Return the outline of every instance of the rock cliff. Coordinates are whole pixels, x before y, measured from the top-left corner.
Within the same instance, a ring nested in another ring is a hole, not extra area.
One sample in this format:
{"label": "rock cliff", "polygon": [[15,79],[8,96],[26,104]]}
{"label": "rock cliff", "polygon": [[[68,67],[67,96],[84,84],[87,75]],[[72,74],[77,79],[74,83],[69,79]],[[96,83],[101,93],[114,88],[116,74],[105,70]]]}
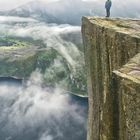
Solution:
{"label": "rock cliff", "polygon": [[140,55],[138,54],[140,51],[140,20],[126,19],[122,19],[116,18],[112,19],[95,17],[83,17],[82,22],[82,28],[83,40],[85,48],[85,56],[87,71],[87,77],[89,100],[88,126],[87,140],[140,140]]}

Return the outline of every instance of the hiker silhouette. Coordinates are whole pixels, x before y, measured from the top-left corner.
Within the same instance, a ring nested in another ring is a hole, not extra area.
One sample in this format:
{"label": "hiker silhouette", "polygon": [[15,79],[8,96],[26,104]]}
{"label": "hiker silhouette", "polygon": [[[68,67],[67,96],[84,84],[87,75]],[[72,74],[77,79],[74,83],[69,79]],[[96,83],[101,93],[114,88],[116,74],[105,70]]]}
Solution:
{"label": "hiker silhouette", "polygon": [[106,17],[110,17],[110,11],[112,4],[111,0],[107,0],[105,4],[106,12]]}

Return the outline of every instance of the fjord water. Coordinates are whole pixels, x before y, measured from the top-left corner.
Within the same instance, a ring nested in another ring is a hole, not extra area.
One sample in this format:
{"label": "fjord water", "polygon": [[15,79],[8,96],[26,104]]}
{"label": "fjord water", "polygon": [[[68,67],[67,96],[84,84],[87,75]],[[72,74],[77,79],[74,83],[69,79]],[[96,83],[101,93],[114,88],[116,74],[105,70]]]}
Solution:
{"label": "fjord water", "polygon": [[[14,79],[4,78],[0,79],[0,140],[86,140],[87,102],[88,99],[66,94],[61,88],[57,87],[53,89],[51,88],[42,86],[42,79],[40,73],[36,74],[36,76],[32,76],[27,83],[23,83]],[[61,57],[65,59],[70,69],[70,75],[72,82],[79,73],[83,76],[84,57],[82,52],[78,50],[75,44],[70,41],[74,40],[76,44],[79,44],[80,38],[76,38],[70,39],[69,33],[74,32],[80,32],[80,20],[82,15],[98,15],[105,16],[104,2],[97,0],[92,1],[88,0],[67,0],[56,0],[56,3],[47,4],[47,7],[34,1],[28,4],[12,10],[3,15],[9,14],[13,17],[0,16],[0,37],[8,36],[21,37],[31,37],[35,40],[42,39],[46,47],[55,49],[60,55],[52,66],[46,70],[46,78],[48,79],[53,69],[62,68]],[[122,1],[120,5],[120,0],[113,1],[113,6],[111,16],[127,17],[131,17],[139,18],[140,16],[139,0],[132,1],[128,0]],[[12,7],[10,0],[5,6]],[[79,26],[72,26],[68,24],[77,25]],[[79,88],[78,82],[74,82],[78,86]],[[0,5],[0,8],[5,8]],[[66,83],[65,80],[61,83]],[[54,78],[55,76],[55,70],[54,72]],[[27,18],[23,17],[30,16]]]}
{"label": "fjord water", "polygon": [[[22,81],[10,78],[1,78],[0,83],[0,140],[86,140],[87,106],[87,98],[83,98],[73,95],[68,94],[61,88],[61,84],[56,82],[56,87],[47,87],[43,85],[43,75],[38,71],[33,72],[28,81],[22,83]],[[66,62],[65,65],[68,65],[70,69],[70,73],[66,74],[72,78],[80,73],[80,75],[84,76],[83,68],[84,66],[84,60],[83,53],[77,47],[69,38],[68,34],[77,32],[80,33],[80,27],[68,25],[63,25],[49,24],[41,23],[37,21],[21,18],[12,18],[12,20],[7,18],[1,21],[0,25],[1,32],[0,32],[3,36],[7,36],[22,37],[31,37],[36,40],[40,39],[43,41],[47,48],[52,48],[59,52],[59,56],[55,60],[51,67],[48,67],[45,74],[46,77],[52,76],[50,72],[56,67],[55,69],[63,68],[63,64],[61,61],[61,57],[65,59]],[[79,38],[76,41],[77,45],[80,41]],[[55,70],[53,73],[55,74]]]}
{"label": "fjord water", "polygon": [[53,89],[41,87],[41,74],[36,73],[37,77],[33,77],[28,81],[26,83],[22,84],[21,80],[18,80],[10,78],[4,78],[0,80],[0,136],[0,140],[86,140],[86,131],[87,109],[87,98],[81,98],[77,96],[65,94],[61,89],[57,88]]}

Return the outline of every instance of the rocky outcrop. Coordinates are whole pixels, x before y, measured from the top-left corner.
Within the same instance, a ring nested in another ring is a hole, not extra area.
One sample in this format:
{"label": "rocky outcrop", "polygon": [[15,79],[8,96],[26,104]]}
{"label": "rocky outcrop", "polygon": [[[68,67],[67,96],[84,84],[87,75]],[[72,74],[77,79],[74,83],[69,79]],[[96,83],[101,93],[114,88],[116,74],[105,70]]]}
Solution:
{"label": "rocky outcrop", "polygon": [[[138,78],[140,74],[139,72],[140,68],[140,55],[134,56],[140,52],[140,20],[124,19],[113,19],[93,17],[83,17],[82,30],[84,46],[85,46],[85,57],[87,70],[88,84],[89,103],[88,126],[88,133],[87,140],[136,140],[140,139],[140,114],[139,116],[140,110],[139,102],[140,100],[140,79]],[[133,59],[130,61],[131,57]]]}
{"label": "rocky outcrop", "polygon": [[57,56],[54,56],[55,52],[51,49],[49,49],[43,48],[39,46],[35,46],[33,43],[32,45],[28,43],[28,44],[26,43],[25,45],[21,44],[5,46],[0,46],[0,77],[14,77],[22,79],[28,79],[31,73],[38,68],[42,71],[45,71],[46,67],[49,67],[50,63],[52,63],[54,59]]}
{"label": "rocky outcrop", "polygon": [[[82,37],[81,40],[77,41],[77,39],[80,39],[80,33],[76,34],[72,33],[67,34],[60,36],[65,40],[67,40],[66,45],[63,49],[59,43],[59,39],[58,42],[58,46],[52,47],[48,47],[44,44],[42,40],[33,40],[32,38],[26,37],[23,38],[19,37],[0,37],[0,78],[3,77],[13,77],[15,78],[28,80],[28,79],[32,73],[34,71],[38,69],[41,73],[43,78],[43,84],[50,87],[56,87],[56,86],[61,88],[65,91],[69,91],[74,94],[83,96],[87,96],[86,83],[86,79],[84,63],[84,56],[82,48]],[[70,42],[74,42],[74,44],[72,43],[68,43],[67,44],[68,40],[70,40]],[[81,56],[81,58],[79,61],[79,56]],[[73,57],[70,55],[73,54]],[[75,52],[75,54],[72,53]]]}
{"label": "rocky outcrop", "polygon": [[115,83],[114,88],[114,94],[117,94],[115,100],[118,100],[118,106],[117,104],[118,112],[120,114],[116,115],[119,117],[117,119],[119,123],[119,139],[122,140],[139,140],[140,138],[140,53],[133,58],[124,66],[120,69],[116,71],[112,72],[114,73],[114,79]]}

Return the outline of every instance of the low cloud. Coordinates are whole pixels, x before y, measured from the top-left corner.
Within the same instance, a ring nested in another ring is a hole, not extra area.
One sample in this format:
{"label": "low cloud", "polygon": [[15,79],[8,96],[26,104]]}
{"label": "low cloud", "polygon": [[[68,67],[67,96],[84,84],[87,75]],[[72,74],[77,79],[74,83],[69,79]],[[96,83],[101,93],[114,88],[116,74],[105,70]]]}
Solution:
{"label": "low cloud", "polygon": [[[87,107],[87,102],[80,99],[76,99],[71,96],[66,94],[63,90],[58,87],[54,88],[54,89],[47,87],[46,88],[42,87],[42,80],[43,76],[37,71],[32,73],[32,74],[28,82],[24,85],[16,85],[7,83],[3,84],[0,84],[0,128],[0,139],[3,140],[67,140],[86,140],[86,129]],[[25,19],[15,17],[12,17],[12,20],[8,20],[3,22],[3,20],[0,21],[0,34],[5,36],[26,37],[31,37],[36,40],[43,40],[47,47],[53,48],[59,52],[66,60],[71,67],[72,73],[75,73],[76,66],[83,66],[84,60],[83,53],[77,49],[76,45],[70,41],[62,38],[72,33],[77,34],[78,32],[78,38],[80,35],[80,27],[76,26],[66,25],[48,24],[37,22],[27,20],[25,25]]]}
{"label": "low cloud", "polygon": [[[76,45],[77,44],[82,44],[80,29],[80,26],[74,26],[66,24],[61,25],[53,24],[49,24],[37,22],[28,21],[28,24],[19,24],[19,21],[22,21],[22,17],[21,19],[13,18],[14,22],[16,21],[15,25],[11,24],[12,22],[11,20],[11,23],[7,22],[7,24],[0,21],[1,25],[0,28],[1,32],[0,33],[1,35],[10,36],[26,37],[30,37],[34,39],[35,40],[43,40],[43,41],[46,45],[46,47],[55,49],[67,62],[68,64],[71,68],[71,72],[75,75],[77,74],[75,69],[79,69],[81,72],[84,71],[82,67],[84,67],[84,55],[82,51],[80,51]],[[70,37],[69,34],[73,34],[74,35]],[[72,41],[70,40],[74,40],[76,41],[75,43]],[[68,38],[68,40],[63,38],[63,37]],[[82,46],[83,45],[79,46],[82,47]]]}
{"label": "low cloud", "polygon": [[79,101],[71,98],[71,96],[64,93],[61,89],[57,88],[53,89],[47,88],[41,88],[42,75],[36,70],[31,76],[28,82],[23,86],[19,86],[12,84],[0,84],[0,123],[1,128],[0,131],[0,136],[1,140],[9,139],[12,140],[51,140],[85,140],[86,136],[86,120],[87,106],[86,101],[84,106],[82,106],[78,103]]}
{"label": "low cloud", "polygon": [[26,23],[31,22],[37,22],[37,21],[31,18],[25,18],[19,17],[5,16],[0,16],[0,23],[9,23],[7,22],[12,23],[16,22],[17,24],[17,22],[19,23],[28,22]]}
{"label": "low cloud", "polygon": [[[48,14],[49,13],[53,13],[51,14],[56,17],[65,20],[63,21],[68,21],[68,23],[75,23],[73,22],[79,20],[79,25],[82,16],[90,15],[93,16],[104,16],[106,15],[105,8],[105,4],[106,0],[75,0],[73,3],[73,0],[59,0],[61,1],[47,5],[46,5]],[[138,0],[127,0],[123,1],[117,0],[112,0],[111,16],[114,17],[122,17],[139,18],[140,16],[140,7],[139,9],[140,1]]]}
{"label": "low cloud", "polygon": [[[61,24],[65,24],[80,25],[81,23],[81,17],[84,16],[104,16],[106,15],[105,6],[105,1],[107,0],[75,0],[73,3],[73,0],[56,0],[52,1],[42,0],[35,0],[33,1],[28,3],[15,9],[15,12],[11,11],[19,16],[28,15],[36,19],[44,21],[53,22]],[[111,17],[123,17],[136,18],[140,18],[140,7],[139,9],[140,1],[138,0],[127,0],[123,1],[117,0],[112,0]],[[11,13],[11,12],[9,13],[10,15]]]}

